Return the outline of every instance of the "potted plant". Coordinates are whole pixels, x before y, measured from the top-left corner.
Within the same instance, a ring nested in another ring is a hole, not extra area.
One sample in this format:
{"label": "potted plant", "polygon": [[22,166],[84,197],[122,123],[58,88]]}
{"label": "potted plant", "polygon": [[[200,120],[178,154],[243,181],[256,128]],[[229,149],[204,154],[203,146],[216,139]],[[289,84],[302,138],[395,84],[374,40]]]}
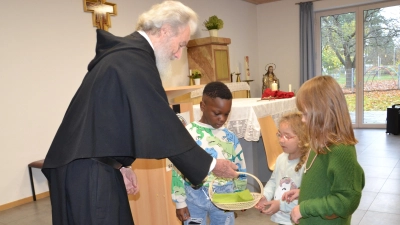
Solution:
{"label": "potted plant", "polygon": [[203,23],[207,30],[209,30],[210,34],[210,36],[214,36],[217,37],[217,30],[222,29],[224,25],[224,24],[223,20],[219,18],[215,15],[211,16],[210,15],[209,19],[204,21]]}
{"label": "potted plant", "polygon": [[192,70],[190,75],[189,77],[194,80],[194,84],[196,85],[200,85],[200,79],[202,75],[201,74],[199,70],[195,69],[193,70]]}

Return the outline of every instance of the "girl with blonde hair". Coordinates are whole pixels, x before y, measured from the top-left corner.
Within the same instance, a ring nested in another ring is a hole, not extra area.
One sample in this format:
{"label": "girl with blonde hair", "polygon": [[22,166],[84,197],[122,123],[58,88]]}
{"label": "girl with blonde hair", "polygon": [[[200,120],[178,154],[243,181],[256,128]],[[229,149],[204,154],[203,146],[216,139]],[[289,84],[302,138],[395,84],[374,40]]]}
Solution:
{"label": "girl with blonde hair", "polygon": [[276,161],[275,168],[271,176],[264,189],[263,197],[254,208],[258,209],[263,214],[271,215],[271,219],[274,223],[291,225],[290,211],[297,205],[297,200],[289,203],[281,200],[282,194],[289,190],[299,188],[304,169],[304,165],[306,160],[309,149],[309,139],[307,134],[305,125],[302,121],[302,113],[297,112],[284,115],[280,120],[277,135],[278,139],[283,151],[278,157]]}
{"label": "girl with blonde hair", "polygon": [[350,225],[352,215],[359,205],[363,188],[365,184],[364,172],[357,160],[355,145],[357,142],[352,128],[352,124],[344,95],[340,86],[331,76],[319,76],[309,80],[302,85],[297,93],[296,102],[297,107],[303,114],[303,121],[307,126],[307,132],[310,138],[310,146],[312,150],[309,152],[301,184],[301,189],[292,190],[283,194],[283,199],[289,202],[298,198],[298,205],[294,207],[291,213],[292,220],[297,224],[318,225],[322,224],[327,225],[333,224]]}

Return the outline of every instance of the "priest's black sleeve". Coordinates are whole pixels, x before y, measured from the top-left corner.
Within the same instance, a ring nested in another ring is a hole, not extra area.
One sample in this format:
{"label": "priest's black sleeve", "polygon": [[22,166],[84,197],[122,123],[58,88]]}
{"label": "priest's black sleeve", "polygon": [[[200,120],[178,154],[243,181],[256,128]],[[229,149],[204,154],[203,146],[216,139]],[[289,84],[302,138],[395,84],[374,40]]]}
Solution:
{"label": "priest's black sleeve", "polygon": [[181,154],[169,157],[170,160],[178,169],[192,184],[196,185],[201,184],[208,174],[212,160],[212,157],[199,146],[195,146],[195,147]]}

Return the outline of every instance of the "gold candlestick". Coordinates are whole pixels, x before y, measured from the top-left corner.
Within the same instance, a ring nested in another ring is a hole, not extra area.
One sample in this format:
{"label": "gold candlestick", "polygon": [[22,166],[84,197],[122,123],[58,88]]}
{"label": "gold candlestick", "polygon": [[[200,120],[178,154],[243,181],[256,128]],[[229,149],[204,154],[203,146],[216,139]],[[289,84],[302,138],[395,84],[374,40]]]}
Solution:
{"label": "gold candlestick", "polygon": [[241,82],[240,75],[242,73],[236,73],[237,77],[236,82]]}
{"label": "gold candlestick", "polygon": [[190,77],[189,75],[189,86],[195,85],[194,84],[194,80],[191,75]]}

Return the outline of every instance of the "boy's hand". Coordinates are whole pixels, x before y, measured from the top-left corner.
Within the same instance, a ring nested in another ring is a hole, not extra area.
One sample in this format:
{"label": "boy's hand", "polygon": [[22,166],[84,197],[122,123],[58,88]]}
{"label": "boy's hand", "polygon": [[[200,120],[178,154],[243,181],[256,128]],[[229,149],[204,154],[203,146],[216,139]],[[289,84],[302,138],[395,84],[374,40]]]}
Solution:
{"label": "boy's hand", "polygon": [[213,170],[212,171],[217,177],[228,178],[237,178],[239,174],[236,171],[238,168],[235,164],[228,160],[224,159],[217,159],[216,162],[216,164]]}
{"label": "boy's hand", "polygon": [[185,208],[177,209],[176,210],[176,215],[179,220],[183,222],[184,221],[185,221],[190,218],[190,214],[188,209],[186,206]]}

